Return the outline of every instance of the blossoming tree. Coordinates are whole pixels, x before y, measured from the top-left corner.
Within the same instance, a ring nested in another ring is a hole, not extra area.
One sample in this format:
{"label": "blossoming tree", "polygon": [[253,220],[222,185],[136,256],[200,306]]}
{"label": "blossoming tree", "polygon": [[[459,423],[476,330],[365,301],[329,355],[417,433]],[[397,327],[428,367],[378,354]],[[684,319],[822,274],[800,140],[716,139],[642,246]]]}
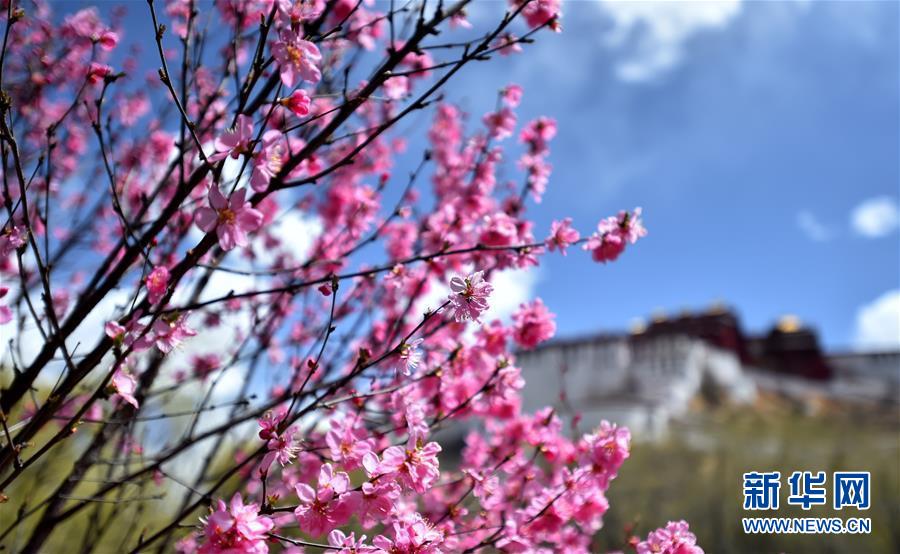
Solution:
{"label": "blossoming tree", "polygon": [[[552,118],[519,123],[514,112],[524,91],[514,84],[499,91],[496,110],[475,120],[441,96],[442,86],[468,64],[521,53],[542,33],[562,30],[559,0],[521,0],[477,5],[494,23],[478,30],[467,19],[468,1],[174,0],[131,5],[147,30],[141,37],[123,34],[125,13],[106,6],[57,15],[45,1],[5,0],[0,76],[0,144],[3,214],[0,231],[0,326],[4,346],[0,366],[0,541],[15,551],[37,552],[62,539],[75,551],[97,550],[115,532],[119,551],[248,552],[588,552],[608,505],[604,494],[628,455],[630,433],[607,422],[583,437],[568,437],[552,409],[522,413],[515,348],[532,348],[555,335],[554,316],[539,299],[523,304],[508,323],[486,320],[497,272],[537,265],[542,257],[579,245],[600,262],[612,261],[644,234],[639,209],[603,219],[594,233],[582,238],[569,218],[556,221],[545,239],[536,238],[526,210],[541,199],[550,177],[549,146],[557,130]],[[639,552],[700,552],[685,523],[674,523],[630,544]],[[437,431],[454,425],[468,430],[458,464],[442,466]],[[408,144],[396,126],[417,111],[432,118],[426,144]],[[520,185],[498,183],[498,169],[507,164],[521,172]],[[239,383],[236,398],[223,403],[217,393],[226,382]],[[399,171],[397,158],[419,152],[413,172]]]}

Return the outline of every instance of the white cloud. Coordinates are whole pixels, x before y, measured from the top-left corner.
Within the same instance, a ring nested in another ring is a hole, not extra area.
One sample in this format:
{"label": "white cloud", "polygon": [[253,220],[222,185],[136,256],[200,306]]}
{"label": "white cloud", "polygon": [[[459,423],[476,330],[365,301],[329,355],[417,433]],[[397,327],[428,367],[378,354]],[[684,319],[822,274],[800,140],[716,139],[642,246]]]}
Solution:
{"label": "white cloud", "polygon": [[811,240],[818,242],[824,242],[830,240],[833,235],[832,231],[824,224],[818,220],[814,214],[807,210],[801,210],[796,217],[796,223],[799,229]]}
{"label": "white cloud", "polygon": [[[315,242],[324,230],[321,220],[318,216],[295,209],[290,209],[278,216],[266,230],[280,242],[279,251],[290,255],[294,262],[299,263],[306,261]],[[272,250],[272,246],[261,239],[253,240],[252,248],[259,264],[264,266],[269,265],[275,260],[276,251]]]}
{"label": "white cloud", "polygon": [[532,268],[526,269],[513,269],[500,272],[492,277],[492,283],[494,290],[490,298],[490,308],[484,313],[483,321],[489,321],[496,319],[507,320],[518,307],[522,303],[531,299],[538,280],[538,271]]}
{"label": "white cloud", "polygon": [[856,318],[856,342],[858,347],[870,349],[877,348],[900,348],[900,288],[885,293],[873,301],[863,306],[858,310]]}
{"label": "white cloud", "polygon": [[616,74],[621,80],[629,82],[644,82],[652,80],[676,66],[682,60],[686,44],[695,34],[709,30],[719,30],[729,25],[741,12],[742,4],[740,0],[694,1],[680,1],[674,0],[651,2],[628,0],[602,0],[601,5],[612,21],[614,26],[609,36],[605,39],[608,45],[621,52],[622,56],[616,67]]}
{"label": "white cloud", "polygon": [[869,199],[859,204],[851,213],[851,226],[859,235],[870,238],[882,237],[897,229],[900,224],[900,208],[895,200],[887,196],[883,196]]}
{"label": "white cloud", "polygon": [[[97,305],[79,324],[66,340],[67,349],[70,354],[77,357],[91,350],[103,336],[105,323],[117,316],[123,306],[127,306],[131,300],[129,291],[121,289],[113,289]],[[12,321],[2,329],[16,333],[14,350],[16,350],[17,360],[26,366],[31,363],[44,346],[45,340],[35,325],[29,310],[23,308],[26,313],[22,314],[15,310],[14,323],[24,314],[25,324],[20,334]],[[39,375],[39,380],[42,385],[51,386],[56,383],[65,365],[58,353],[56,359],[47,364],[47,368]],[[4,346],[0,352],[0,365],[11,363],[7,336],[2,336]],[[112,364],[112,355],[108,353],[101,363],[102,368]],[[32,301],[39,296],[35,291],[31,291]],[[42,314],[42,304],[35,307]],[[17,293],[17,289],[11,291],[11,295]],[[75,304],[73,299],[69,307]]]}

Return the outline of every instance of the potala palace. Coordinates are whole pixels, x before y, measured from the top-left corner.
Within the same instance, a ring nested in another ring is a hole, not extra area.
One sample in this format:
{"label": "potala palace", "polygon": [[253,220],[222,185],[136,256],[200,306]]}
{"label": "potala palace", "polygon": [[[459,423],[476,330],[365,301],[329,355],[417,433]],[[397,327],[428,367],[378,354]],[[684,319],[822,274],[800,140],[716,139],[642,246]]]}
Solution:
{"label": "potala palace", "polygon": [[686,414],[694,405],[706,403],[754,404],[761,396],[776,395],[812,409],[827,404],[852,404],[878,409],[882,406],[895,411],[900,407],[900,351],[855,353],[823,353],[815,333],[791,316],[783,318],[763,336],[745,336],[734,312],[718,307],[699,313],[687,313],[674,318],[657,317],[649,324],[626,333],[601,335],[573,340],[554,340],[534,350],[518,353],[517,361],[526,380],[523,409],[530,410],[551,405],[568,421],[577,414],[581,428],[591,428],[603,418],[627,426],[648,439],[663,437],[671,421]]}

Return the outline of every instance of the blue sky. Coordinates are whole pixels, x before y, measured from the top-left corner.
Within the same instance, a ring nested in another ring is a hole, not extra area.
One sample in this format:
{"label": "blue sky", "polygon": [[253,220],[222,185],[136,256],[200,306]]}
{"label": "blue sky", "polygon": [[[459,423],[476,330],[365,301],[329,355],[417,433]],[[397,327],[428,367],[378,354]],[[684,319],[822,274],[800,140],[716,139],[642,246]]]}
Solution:
{"label": "blue sky", "polygon": [[[817,327],[828,348],[841,349],[876,343],[899,343],[900,243],[896,223],[900,121],[898,110],[898,4],[894,2],[776,2],[678,3],[674,6],[638,6],[583,1],[566,3],[563,34],[543,37],[525,54],[469,68],[448,92],[477,117],[492,108],[493,96],[474,93],[516,81],[526,89],[519,121],[544,113],[558,119],[560,131],[552,146],[554,171],[544,203],[531,209],[541,234],[557,216],[571,215],[583,231],[593,227],[598,217],[642,205],[650,235],[614,264],[600,267],[578,252],[547,258],[534,289],[556,313],[560,335],[580,335],[603,329],[627,328],[633,318],[707,307],[718,299],[736,307],[749,331],[761,331],[788,312]],[[862,203],[855,227],[852,216]]]}

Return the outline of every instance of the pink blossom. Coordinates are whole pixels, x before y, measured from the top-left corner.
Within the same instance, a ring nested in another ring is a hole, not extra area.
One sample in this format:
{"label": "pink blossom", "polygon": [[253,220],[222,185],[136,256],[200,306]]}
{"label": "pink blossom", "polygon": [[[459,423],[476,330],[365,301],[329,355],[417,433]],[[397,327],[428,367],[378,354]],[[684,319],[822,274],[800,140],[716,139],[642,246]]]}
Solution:
{"label": "pink blossom", "polygon": [[[360,504],[358,515],[362,524],[366,528],[370,528],[379,523],[383,522],[390,514],[396,501],[401,495],[401,489],[397,483],[383,480],[372,482],[367,481],[361,485]],[[371,456],[365,459],[371,460]]]}
{"label": "pink blossom", "polygon": [[521,141],[529,145],[532,155],[541,155],[547,152],[549,141],[553,139],[557,132],[557,124],[554,119],[546,117],[539,117],[526,125],[521,132],[520,137]]}
{"label": "pink blossom", "polygon": [[407,76],[401,75],[388,78],[384,83],[383,88],[386,96],[392,100],[399,100],[404,98],[410,94],[412,90],[412,82]]}
{"label": "pink blossom", "polygon": [[519,166],[527,171],[527,182],[529,191],[536,202],[540,202],[545,191],[549,178],[553,166],[545,160],[545,154],[534,155],[532,154],[524,154],[519,161]]}
{"label": "pink blossom", "polygon": [[56,289],[52,294],[53,306],[57,316],[61,318],[66,313],[71,298],[70,291],[63,289]]}
{"label": "pink blossom", "polygon": [[411,439],[405,448],[397,446],[389,447],[383,452],[380,464],[377,467],[377,472],[382,475],[398,479],[401,484],[421,494],[431,488],[440,476],[438,454],[442,449],[438,443],[430,442],[421,447],[415,440]]}
{"label": "pink blossom", "polygon": [[139,406],[137,401],[133,394],[136,391],[137,383],[134,377],[121,368],[115,370],[111,380],[111,386],[117,395],[137,409]]}
{"label": "pink blossom", "polygon": [[665,528],[658,529],[650,533],[646,540],[637,544],[636,549],[638,554],[703,554],[703,549],[696,545],[696,536],[690,532],[688,524],[684,521],[671,522],[670,520]]}
{"label": "pink blossom", "polygon": [[287,414],[287,407],[282,405],[271,410],[267,410],[258,421],[260,427],[259,436],[262,439],[267,441],[277,436],[279,426]]}
{"label": "pink blossom", "polygon": [[5,228],[0,235],[0,259],[8,256],[18,249],[26,244],[27,230],[24,225],[11,225]]}
{"label": "pink blossom", "polygon": [[260,427],[259,435],[261,439],[266,440],[266,446],[268,450],[260,466],[261,473],[266,474],[274,461],[278,461],[282,467],[289,463],[296,455],[299,449],[296,439],[296,428],[289,427],[283,431],[279,430],[287,414],[287,407],[282,405],[272,410],[267,411],[258,422]]}
{"label": "pink blossom", "polygon": [[325,6],[325,0],[277,0],[279,14],[285,18],[289,25],[296,25],[306,21],[313,20],[319,17]]}
{"label": "pink blossom", "polygon": [[272,54],[278,63],[282,82],[287,87],[292,87],[297,83],[298,79],[315,84],[321,79],[321,73],[317,65],[321,60],[321,55],[317,46],[311,42],[302,39],[301,35],[295,32],[284,30],[280,36],[280,40],[274,43],[272,47]]}
{"label": "pink blossom", "polygon": [[532,349],[538,344],[551,338],[555,333],[557,324],[552,320],[555,316],[546,308],[541,299],[537,298],[530,304],[522,304],[518,310],[513,314],[513,339],[522,347],[526,349]]}
{"label": "pink blossom", "polygon": [[641,218],[642,208],[638,207],[630,214],[623,211],[618,215],[620,232],[628,243],[632,244],[636,243],[638,239],[646,236],[647,232],[643,225]]}
{"label": "pink blossom", "polygon": [[101,46],[105,50],[110,50],[114,49],[118,42],[119,38],[116,32],[107,30],[103,32],[98,36],[96,40]]}
{"label": "pink blossom", "polygon": [[142,335],[146,326],[138,321],[143,317],[143,311],[137,311],[124,326],[115,321],[106,322],[104,329],[105,334],[115,342],[119,346],[123,345],[132,347],[135,352],[139,352],[148,349],[152,344],[152,336]]}
{"label": "pink blossom", "polygon": [[601,221],[598,225],[598,230],[588,240],[584,246],[584,250],[590,250],[595,261],[601,262],[614,261],[624,250],[627,244],[633,244],[640,238],[646,235],[647,231],[643,226],[640,217],[642,209],[638,208],[631,214],[622,210],[617,216],[611,216]]}
{"label": "pink blossom", "polygon": [[482,271],[477,271],[464,278],[457,276],[453,277],[450,282],[451,293],[449,296],[450,306],[453,311],[453,317],[458,323],[471,319],[479,322],[479,316],[489,307],[487,299],[493,291],[492,285],[484,280]]}
{"label": "pink blossom", "polygon": [[413,520],[407,521],[393,522],[393,539],[380,535],[373,539],[373,545],[379,548],[385,553],[422,554],[438,554],[443,551],[439,548],[444,539],[443,533],[435,529],[418,514],[414,514]]}
{"label": "pink blossom", "polygon": [[118,116],[121,120],[123,125],[128,126],[132,126],[142,117],[150,111],[150,103],[147,95],[136,95],[132,97],[124,99],[121,103],[116,106],[116,111]]}
{"label": "pink blossom", "polygon": [[429,431],[429,427],[425,410],[421,402],[409,402],[405,398],[403,403],[407,403],[405,411],[405,416],[409,438],[409,443],[418,445],[426,439]]}
{"label": "pink blossom", "polygon": [[355,469],[366,454],[372,450],[373,441],[367,438],[366,431],[358,426],[359,418],[348,417],[340,421],[332,419],[331,428],[325,436],[325,441],[329,448],[332,459],[345,469],[350,470]]}
{"label": "pink blossom", "polygon": [[502,503],[502,493],[499,486],[499,478],[495,475],[488,476],[481,472],[472,470],[465,470],[463,471],[473,479],[473,495],[478,498],[485,509],[491,509]]}
{"label": "pink blossom", "polygon": [[251,117],[242,114],[237,117],[237,121],[234,128],[224,132],[221,137],[217,137],[214,144],[216,151],[213,155],[208,158],[212,161],[216,161],[224,159],[229,156],[235,159],[239,158],[243,154],[252,152],[253,132],[253,123]]}
{"label": "pink blossom", "polygon": [[462,28],[467,29],[472,28],[472,24],[468,21],[467,16],[465,9],[463,9],[451,15],[450,22],[450,28]]}
{"label": "pink blossom", "polygon": [[106,29],[99,17],[96,7],[89,7],[80,10],[73,14],[67,15],[64,19],[61,29],[63,35],[70,36],[76,36],[84,39],[95,40],[101,32]]}
{"label": "pink blossom", "polygon": [[148,298],[151,305],[154,305],[160,302],[166,293],[170,276],[169,270],[164,266],[158,266],[149,273],[146,279],[146,285],[148,293]]}
{"label": "pink blossom", "polygon": [[496,39],[492,45],[492,47],[497,49],[502,56],[506,56],[519,53],[523,51],[517,36],[511,33],[504,33]]}
{"label": "pink blossom", "polygon": [[337,548],[334,552],[337,554],[356,554],[373,553],[377,550],[370,546],[365,545],[366,536],[362,535],[358,540],[353,532],[347,535],[339,529],[335,529],[329,533],[328,537],[329,545]]}
{"label": "pink blossom", "polygon": [[[430,68],[434,65],[434,61],[428,51],[424,50],[417,51],[413,50],[407,54],[402,61],[401,65],[413,72],[409,75],[409,79],[412,80],[424,78],[430,75]],[[398,42],[393,46],[397,49],[401,49],[406,43]]]}
{"label": "pink blossom", "polygon": [[567,247],[575,243],[579,240],[580,236],[577,230],[571,228],[572,218],[566,218],[561,221],[557,220],[552,222],[550,236],[544,241],[550,252],[559,249],[561,254],[565,255]]}
{"label": "pink blossom", "polygon": [[181,315],[175,314],[173,316],[160,318],[153,323],[152,330],[152,341],[161,352],[168,353],[181,344],[185,339],[196,335],[196,332],[189,328],[186,323],[185,317]]}
{"label": "pink blossom", "polygon": [[530,539],[520,533],[520,526],[518,521],[514,518],[508,518],[504,525],[505,532],[503,536],[497,543],[498,548],[501,548],[504,552],[508,552],[512,554],[519,554],[533,551],[532,542]]}
{"label": "pink blossom", "polygon": [[212,352],[208,354],[194,355],[191,360],[193,375],[200,378],[201,380],[205,380],[209,375],[211,373],[220,367],[220,360],[218,356]]}
{"label": "pink blossom", "polygon": [[609,503],[605,494],[605,488],[598,483],[580,478],[581,470],[573,472],[572,477],[566,482],[566,486],[570,488],[570,492],[565,496],[563,501],[570,503],[571,518],[586,529],[599,529],[602,524],[602,518],[609,508]]}
{"label": "pink blossom", "polygon": [[[415,225],[408,222],[401,221],[386,226],[384,233],[387,241],[386,248],[391,260],[400,260],[412,256],[416,235]],[[397,272],[402,273],[405,268],[401,265],[397,265]]]}
{"label": "pink blossom", "polygon": [[217,503],[217,509],[204,520],[204,529],[205,541],[197,551],[201,554],[266,554],[268,550],[267,540],[269,531],[273,529],[274,523],[271,518],[259,515],[259,507],[256,503],[244,504],[240,493],[235,493],[228,506],[220,499]]}
{"label": "pink blossom", "polygon": [[174,547],[177,554],[194,554],[198,551],[197,538],[197,534],[192,532],[177,542]]}
{"label": "pink blossom", "polygon": [[309,94],[304,90],[300,89],[295,91],[288,97],[280,99],[280,103],[295,115],[301,117],[308,115],[310,111],[310,106],[311,100]]}
{"label": "pink blossom", "polygon": [[110,321],[105,324],[105,332],[108,337],[117,340],[124,337],[126,330],[122,325],[115,321]]}
{"label": "pink blossom", "polygon": [[277,130],[270,130],[263,135],[262,142],[263,146],[260,152],[254,156],[253,165],[253,170],[250,182],[250,186],[254,191],[261,192],[267,189],[272,178],[280,173],[287,155],[287,146],[283,134]]}
{"label": "pink blossom", "polygon": [[603,223],[601,222],[598,232],[591,236],[585,244],[583,249],[592,251],[592,256],[595,261],[605,263],[609,261],[614,261],[624,251],[626,243],[620,234],[603,231]]}
{"label": "pink blossom", "polygon": [[506,351],[506,346],[508,331],[499,320],[495,320],[485,325],[478,331],[478,346],[493,356],[498,356],[503,355]]}
{"label": "pink blossom", "polygon": [[483,117],[483,121],[487,128],[491,137],[498,140],[502,140],[512,135],[516,122],[516,116],[509,107],[503,107],[499,111],[488,113]]}
{"label": "pink blossom", "polygon": [[[561,0],[531,0],[525,6],[521,12],[527,24],[533,28],[538,27],[559,18],[561,14]],[[514,7],[526,3],[522,0],[509,0]],[[557,22],[552,22],[549,27],[556,31],[560,30]]]}
{"label": "pink blossom", "polygon": [[485,245],[495,247],[509,246],[514,244],[518,238],[519,230],[515,219],[503,212],[498,212],[484,217],[483,222],[483,230],[479,237],[480,242]]}
{"label": "pink blossom", "polygon": [[604,486],[610,480],[615,477],[624,460],[629,457],[630,442],[631,436],[627,428],[618,427],[604,420],[596,432],[585,436],[582,448],[585,450],[586,462]]}
{"label": "pink blossom", "polygon": [[513,108],[517,107],[520,104],[523,93],[523,89],[520,85],[510,84],[501,90],[501,96],[503,101],[508,107]]}
{"label": "pink blossom", "polygon": [[89,70],[87,75],[87,79],[90,84],[96,84],[104,80],[108,76],[112,74],[112,68],[108,65],[92,62],[90,65]]}
{"label": "pink blossom", "polygon": [[401,345],[399,357],[402,365],[401,370],[404,375],[408,376],[416,369],[423,358],[422,352],[419,348],[419,346],[424,340],[420,338]]}
{"label": "pink blossom", "polygon": [[351,516],[359,502],[358,493],[347,492],[350,484],[348,475],[343,472],[334,473],[331,464],[325,464],[320,468],[317,490],[304,483],[297,484],[295,489],[300,502],[294,513],[302,531],[314,537],[320,536],[345,523]]}
{"label": "pink blossom", "polygon": [[248,243],[247,233],[257,230],[262,223],[263,214],[251,206],[250,202],[245,201],[246,189],[240,189],[233,193],[230,199],[226,200],[216,185],[212,185],[209,190],[209,207],[198,208],[195,213],[195,222],[200,229],[206,232],[216,230],[220,247],[224,250],[230,250],[237,246],[245,247]]}
{"label": "pink blossom", "polygon": [[267,442],[268,451],[261,464],[261,471],[266,474],[271,465],[276,461],[283,467],[296,457],[300,447],[296,440],[296,429],[290,427],[282,433],[276,435]]}

